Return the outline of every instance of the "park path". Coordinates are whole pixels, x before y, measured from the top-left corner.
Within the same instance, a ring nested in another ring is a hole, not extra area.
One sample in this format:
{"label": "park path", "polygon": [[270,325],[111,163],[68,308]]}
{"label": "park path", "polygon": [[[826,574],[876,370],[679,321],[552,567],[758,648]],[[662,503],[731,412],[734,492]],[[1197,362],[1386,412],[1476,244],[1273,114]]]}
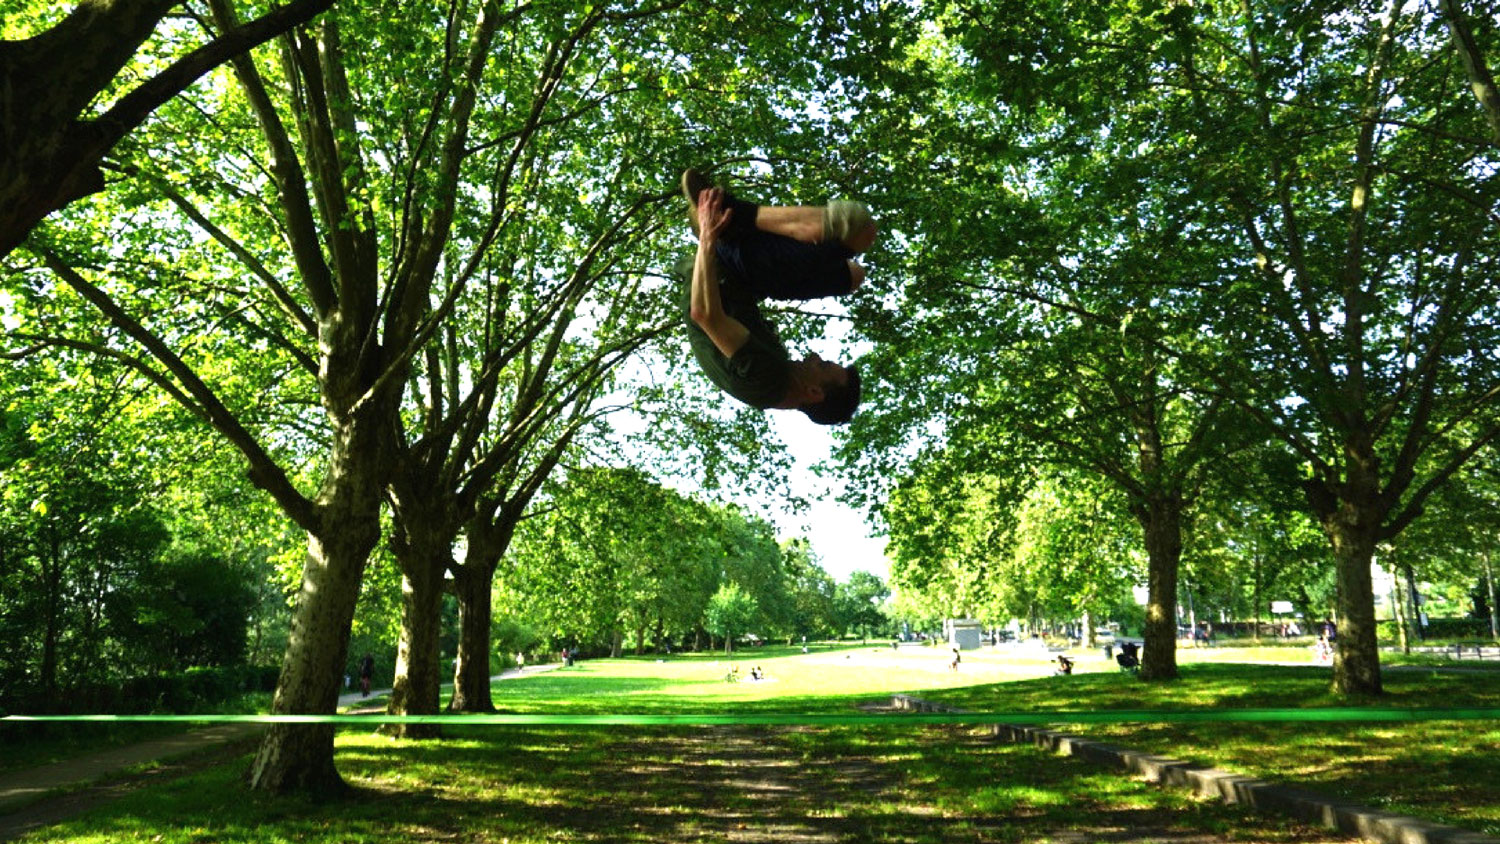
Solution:
{"label": "park path", "polygon": [[[264,725],[251,723],[223,723],[197,728],[178,734],[78,756],[44,765],[0,774],[0,842],[34,828],[59,821],[120,795],[130,789],[116,785],[93,785],[114,775],[143,765],[172,762],[254,738],[265,729]],[[553,663],[509,670],[494,676],[491,680],[507,680],[543,672],[559,667]],[[357,706],[368,697],[356,692],[339,696],[339,711]],[[370,697],[390,694],[391,689],[372,690]],[[353,709],[354,712],[381,712],[383,708],[372,710]],[[50,799],[45,796],[55,792],[63,792]]]}

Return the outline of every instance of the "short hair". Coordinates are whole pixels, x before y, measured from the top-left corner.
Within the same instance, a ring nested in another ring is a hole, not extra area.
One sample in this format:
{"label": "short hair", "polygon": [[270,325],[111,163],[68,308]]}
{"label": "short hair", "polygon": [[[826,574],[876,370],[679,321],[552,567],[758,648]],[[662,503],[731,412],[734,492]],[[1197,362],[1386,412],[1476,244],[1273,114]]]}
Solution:
{"label": "short hair", "polygon": [[800,409],[813,421],[822,425],[835,425],[849,423],[861,400],[861,382],[857,366],[846,367],[848,374],[847,382],[843,384],[825,384],[823,388],[824,398],[818,403],[804,406]]}

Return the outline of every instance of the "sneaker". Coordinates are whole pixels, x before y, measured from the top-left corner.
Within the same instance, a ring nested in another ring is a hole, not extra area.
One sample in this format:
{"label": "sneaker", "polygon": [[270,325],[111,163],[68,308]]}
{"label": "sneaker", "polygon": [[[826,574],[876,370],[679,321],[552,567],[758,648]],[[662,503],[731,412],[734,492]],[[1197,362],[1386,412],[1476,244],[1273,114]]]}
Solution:
{"label": "sneaker", "polygon": [[868,207],[859,202],[847,200],[832,200],[824,207],[823,218],[823,236],[825,241],[837,241],[847,243],[851,235],[861,231],[873,223]]}
{"label": "sneaker", "polygon": [[709,180],[695,169],[689,168],[683,172],[681,179],[682,192],[688,203],[688,218],[693,231],[696,235],[699,230],[697,211],[698,197],[701,192],[713,186]]}

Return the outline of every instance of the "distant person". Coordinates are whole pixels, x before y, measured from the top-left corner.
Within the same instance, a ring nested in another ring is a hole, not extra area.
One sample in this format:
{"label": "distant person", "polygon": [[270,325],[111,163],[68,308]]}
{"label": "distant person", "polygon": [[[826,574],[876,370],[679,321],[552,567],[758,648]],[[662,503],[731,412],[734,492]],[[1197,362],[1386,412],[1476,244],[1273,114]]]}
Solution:
{"label": "distant person", "polygon": [[515,655],[515,659],[518,672],[523,672],[525,667],[525,655],[521,652],[517,652]]}
{"label": "distant person", "polygon": [[1120,644],[1121,653],[1115,658],[1122,671],[1137,671],[1140,665],[1139,654],[1139,647],[1137,643],[1127,641]]}
{"label": "distant person", "polygon": [[1054,672],[1059,675],[1071,675],[1074,667],[1073,661],[1064,655],[1059,654],[1056,659],[1058,665]]}
{"label": "distant person", "polygon": [[373,656],[367,652],[361,659],[359,670],[359,674],[362,696],[368,697],[371,690],[371,684],[374,666]]}
{"label": "distant person", "polygon": [[958,648],[954,647],[952,650],[953,657],[950,666],[950,670],[957,671],[961,661],[961,655]]}

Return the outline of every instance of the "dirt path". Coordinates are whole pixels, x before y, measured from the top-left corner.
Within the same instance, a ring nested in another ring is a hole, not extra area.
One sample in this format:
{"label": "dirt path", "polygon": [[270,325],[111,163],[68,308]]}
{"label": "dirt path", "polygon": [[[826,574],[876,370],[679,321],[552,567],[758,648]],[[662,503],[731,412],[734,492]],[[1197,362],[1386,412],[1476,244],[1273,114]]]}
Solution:
{"label": "dirt path", "polygon": [[[120,748],[114,756],[123,763],[121,768],[104,770],[96,779],[80,785],[77,780],[69,779],[65,784],[70,789],[51,797],[33,801],[10,813],[0,807],[0,841],[7,841],[39,828],[54,824],[143,788],[224,763],[252,749],[258,740],[261,728],[254,725],[221,725],[220,729],[211,728],[174,737],[182,742],[163,740]],[[142,770],[125,773],[129,766],[148,765]],[[167,756],[171,761],[163,761],[157,753]]]}
{"label": "dirt path", "polygon": [[10,772],[0,777],[0,824],[9,819],[9,813],[54,791],[75,787],[160,760],[172,759],[230,742],[249,739],[258,735],[263,728],[253,724],[218,724],[159,739],[143,742],[57,762],[36,768]]}

